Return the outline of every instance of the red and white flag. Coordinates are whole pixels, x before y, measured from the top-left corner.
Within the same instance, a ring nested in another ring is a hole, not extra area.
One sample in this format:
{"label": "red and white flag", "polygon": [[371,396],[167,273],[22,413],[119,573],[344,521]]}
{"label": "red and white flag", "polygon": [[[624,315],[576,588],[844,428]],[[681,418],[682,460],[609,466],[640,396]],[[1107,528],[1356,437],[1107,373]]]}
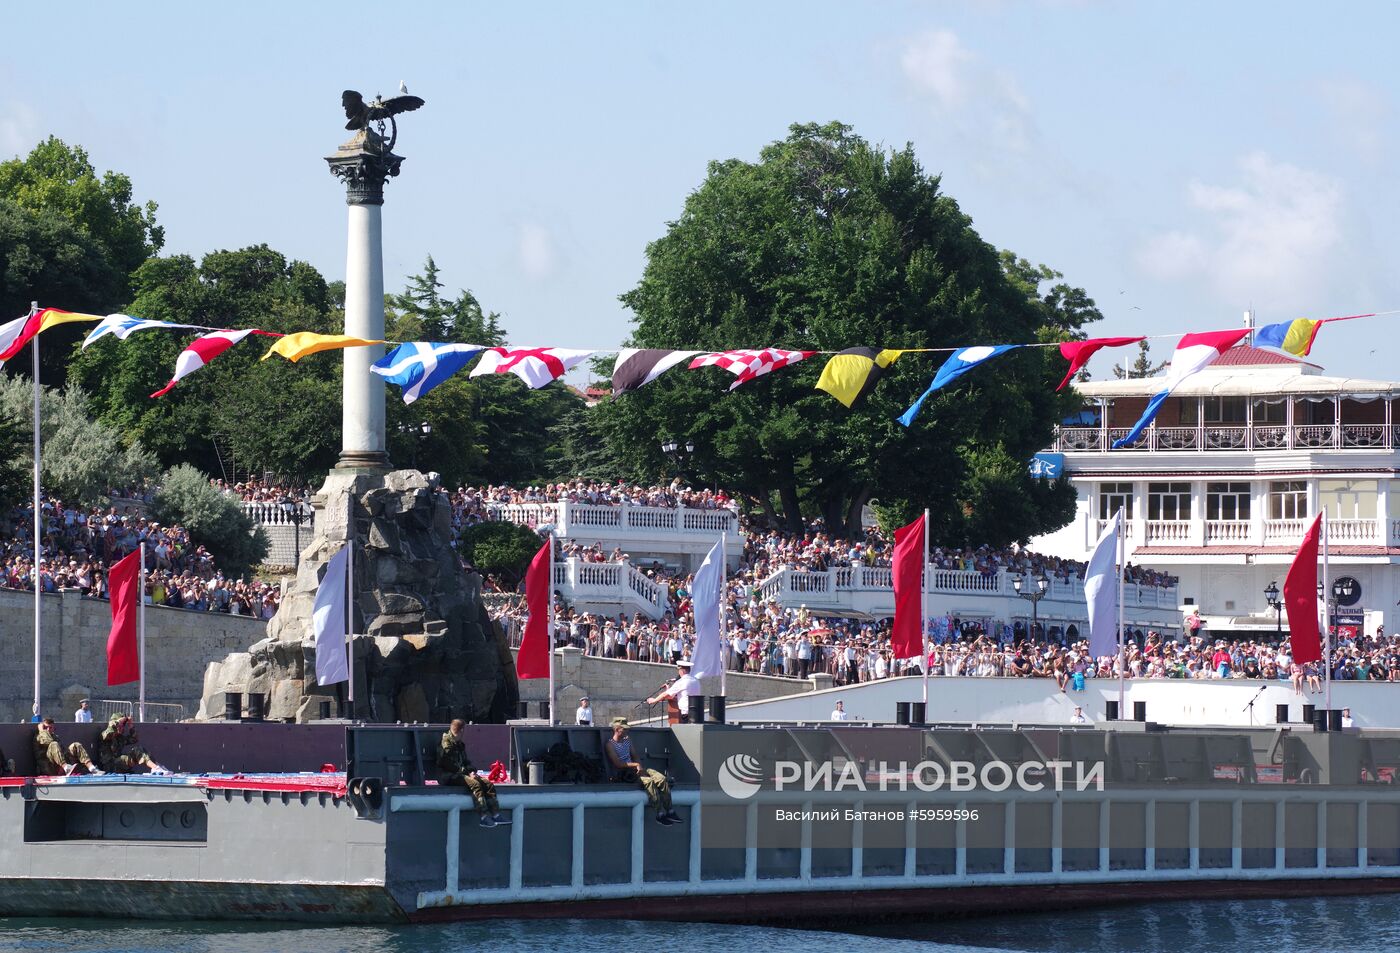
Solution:
{"label": "red and white flag", "polygon": [[140,674],[138,631],[138,610],[141,599],[139,553],[138,549],[111,566],[108,576],[112,622],[107,643],[108,686],[138,681]]}
{"label": "red and white flag", "polygon": [[253,329],[219,331],[204,335],[194,340],[177,358],[174,376],[166,386],[151,395],[153,398],[162,396],[171,391],[180,380],[202,367],[253,332]]}
{"label": "red and white flag", "polygon": [[736,375],[737,380],[730,386],[729,390],[779,368],[798,362],[819,352],[815,351],[787,350],[776,348],[742,349],[704,354],[696,358],[687,366],[691,369],[707,366],[718,366]]}
{"label": "red and white flag", "polygon": [[517,348],[493,347],[485,350],[470,376],[474,377],[490,374],[514,373],[535,390],[561,377],[570,369],[592,355],[593,351],[556,348]]}

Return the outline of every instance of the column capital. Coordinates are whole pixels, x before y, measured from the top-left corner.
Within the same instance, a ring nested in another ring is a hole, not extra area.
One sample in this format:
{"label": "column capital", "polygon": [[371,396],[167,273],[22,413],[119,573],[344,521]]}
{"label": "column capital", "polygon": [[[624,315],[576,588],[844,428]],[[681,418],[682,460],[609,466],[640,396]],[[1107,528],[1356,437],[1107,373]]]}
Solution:
{"label": "column capital", "polygon": [[388,178],[399,175],[402,158],[390,151],[384,138],[369,129],[362,129],[352,138],[340,146],[335,155],[326,158],[332,174],[343,181],[346,187],[346,204],[351,205],[383,205],[383,187]]}

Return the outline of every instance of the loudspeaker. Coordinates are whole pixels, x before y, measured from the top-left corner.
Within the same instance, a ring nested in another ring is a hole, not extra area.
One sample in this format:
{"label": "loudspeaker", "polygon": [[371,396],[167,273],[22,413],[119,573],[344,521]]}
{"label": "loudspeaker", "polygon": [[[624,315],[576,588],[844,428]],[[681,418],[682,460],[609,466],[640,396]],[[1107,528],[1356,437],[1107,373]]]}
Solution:
{"label": "loudspeaker", "polygon": [[896,702],[896,724],[901,725],[909,725],[911,722],[911,702]]}
{"label": "loudspeaker", "polygon": [[1310,704],[1304,704],[1302,710],[1302,721],[1306,724],[1314,724],[1316,707]]}
{"label": "loudspeaker", "polygon": [[1106,705],[1105,721],[1114,721],[1119,720],[1119,706],[1117,700],[1107,700]]}
{"label": "loudspeaker", "polygon": [[264,718],[264,695],[261,693],[248,693],[248,715],[246,720],[252,722],[261,722]]}
{"label": "loudspeaker", "polygon": [[1315,730],[1319,732],[1326,732],[1328,728],[1327,710],[1323,709],[1315,709],[1313,712],[1313,718],[1312,722]]}
{"label": "loudspeaker", "polygon": [[321,720],[329,720],[331,716],[332,704],[330,700],[322,700],[319,704],[319,716]]}
{"label": "loudspeaker", "polygon": [[922,702],[912,702],[910,705],[909,723],[915,725],[922,725],[926,724],[926,703]]}
{"label": "loudspeaker", "polygon": [[242,712],[242,693],[234,692],[225,692],[225,708],[224,719],[228,721],[236,721],[241,720]]}
{"label": "loudspeaker", "polygon": [[1342,711],[1339,709],[1332,709],[1328,711],[1328,726],[1330,731],[1339,732],[1342,730]]}
{"label": "loudspeaker", "polygon": [[1281,724],[1287,724],[1289,721],[1289,704],[1276,704],[1276,723]]}
{"label": "loudspeaker", "polygon": [[726,696],[709,696],[709,720],[714,723],[722,724],[725,723],[726,713]]}
{"label": "loudspeaker", "polygon": [[1147,705],[1145,701],[1133,701],[1133,716],[1135,721],[1142,722],[1147,722]]}
{"label": "loudspeaker", "polygon": [[688,710],[689,722],[692,724],[702,724],[704,721],[705,705],[705,697],[700,695],[696,695],[688,697]]}

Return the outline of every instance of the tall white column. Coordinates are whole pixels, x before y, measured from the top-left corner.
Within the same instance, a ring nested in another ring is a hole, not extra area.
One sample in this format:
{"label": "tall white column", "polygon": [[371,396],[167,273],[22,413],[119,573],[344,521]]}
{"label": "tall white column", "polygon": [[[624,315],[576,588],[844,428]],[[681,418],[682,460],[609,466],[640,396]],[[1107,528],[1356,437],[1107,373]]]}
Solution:
{"label": "tall white column", "polygon": [[[375,341],[384,338],[384,302],[381,216],[382,204],[349,204],[348,209],[348,231],[345,306],[345,334]],[[368,369],[384,354],[384,345],[344,349],[343,410],[343,431],[340,467],[373,467],[387,464],[385,437],[385,395],[383,379]]]}

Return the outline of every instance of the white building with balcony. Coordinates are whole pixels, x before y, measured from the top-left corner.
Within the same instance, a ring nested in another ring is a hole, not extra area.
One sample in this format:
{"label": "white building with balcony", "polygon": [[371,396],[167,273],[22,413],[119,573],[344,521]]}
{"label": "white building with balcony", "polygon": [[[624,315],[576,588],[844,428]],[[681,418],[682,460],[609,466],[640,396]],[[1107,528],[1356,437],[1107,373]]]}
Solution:
{"label": "white building with balcony", "polygon": [[586,545],[598,544],[607,550],[620,547],[634,562],[645,563],[655,560],[691,572],[698,568],[714,544],[725,536],[727,564],[732,568],[738,565],[744,544],[737,514],[733,509],[705,509],[641,506],[624,503],[617,505],[597,505],[568,502],[493,504],[489,506],[490,518],[542,529],[552,525],[557,538]]}
{"label": "white building with balcony", "polygon": [[1281,584],[1313,515],[1326,509],[1330,528],[1329,558],[1332,577],[1355,580],[1339,611],[1339,624],[1390,625],[1398,597],[1395,567],[1400,559],[1400,425],[1395,409],[1400,383],[1323,376],[1316,365],[1248,347],[1237,347],[1179,387],[1137,442],[1120,450],[1109,449],[1113,441],[1126,435],[1162,382],[1160,377],[1075,384],[1085,401],[1084,411],[1059,429],[1052,451],[1063,455],[1064,471],[1079,493],[1073,522],[1030,543],[1035,551],[1086,561],[1102,527],[1120,507],[1126,512],[1128,562],[1176,574],[1183,606],[1198,607],[1209,629],[1273,633],[1279,619],[1264,595],[1271,581]]}

